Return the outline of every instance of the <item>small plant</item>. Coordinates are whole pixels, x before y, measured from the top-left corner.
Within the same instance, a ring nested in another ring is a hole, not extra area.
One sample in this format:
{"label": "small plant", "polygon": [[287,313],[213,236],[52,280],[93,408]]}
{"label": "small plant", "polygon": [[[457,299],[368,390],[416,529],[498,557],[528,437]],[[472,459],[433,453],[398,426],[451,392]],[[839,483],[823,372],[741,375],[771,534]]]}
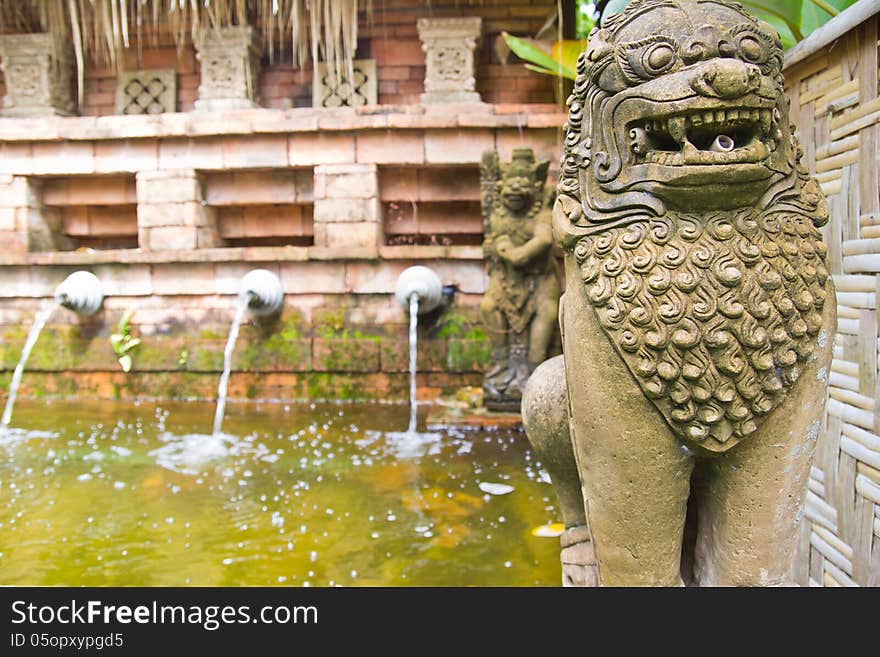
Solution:
{"label": "small plant", "polygon": [[189,351],[187,348],[183,348],[180,353],[177,361],[178,367],[183,368],[185,367],[188,361],[189,357]]}
{"label": "small plant", "polygon": [[118,331],[110,335],[110,341],[121,367],[124,372],[129,372],[132,366],[132,356],[128,353],[142,342],[139,338],[133,338],[130,333],[130,328],[129,324],[134,311],[130,309],[123,314],[118,325]]}

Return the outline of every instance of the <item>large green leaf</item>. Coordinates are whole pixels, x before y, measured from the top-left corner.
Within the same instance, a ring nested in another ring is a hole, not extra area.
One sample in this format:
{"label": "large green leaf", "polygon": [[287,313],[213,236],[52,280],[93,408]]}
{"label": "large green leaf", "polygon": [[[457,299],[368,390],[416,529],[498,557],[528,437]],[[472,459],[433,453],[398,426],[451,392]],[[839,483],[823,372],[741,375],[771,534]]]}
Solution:
{"label": "large green leaf", "polygon": [[[546,70],[553,71],[553,75],[558,75],[570,79],[574,79],[576,75],[574,66],[568,66],[565,62],[557,61],[546,45],[533,39],[516,37],[503,31],[502,35],[509,48],[520,58]],[[564,54],[567,49],[562,49]]]}
{"label": "large green leaf", "polygon": [[[750,13],[774,26],[780,34],[784,47],[788,48],[828,21],[835,15],[853,4],[857,0],[739,0]],[[631,0],[610,0],[602,14],[606,16],[623,10]]]}

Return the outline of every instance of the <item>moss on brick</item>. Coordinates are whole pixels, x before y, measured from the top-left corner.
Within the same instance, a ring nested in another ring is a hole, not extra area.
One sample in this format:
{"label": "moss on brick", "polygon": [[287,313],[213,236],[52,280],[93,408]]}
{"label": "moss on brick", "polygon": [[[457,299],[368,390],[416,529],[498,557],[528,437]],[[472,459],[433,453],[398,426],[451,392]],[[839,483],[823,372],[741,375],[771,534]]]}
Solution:
{"label": "moss on brick", "polygon": [[480,339],[450,339],[447,343],[446,371],[451,372],[462,372],[483,371],[489,364],[491,357],[491,342],[486,338]]}

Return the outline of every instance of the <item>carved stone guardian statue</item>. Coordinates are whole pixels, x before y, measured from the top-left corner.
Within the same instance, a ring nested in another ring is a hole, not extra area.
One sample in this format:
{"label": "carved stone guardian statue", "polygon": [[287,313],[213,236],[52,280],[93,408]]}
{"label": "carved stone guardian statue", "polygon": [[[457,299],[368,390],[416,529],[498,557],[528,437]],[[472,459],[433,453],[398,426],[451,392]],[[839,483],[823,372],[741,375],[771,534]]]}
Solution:
{"label": "carved stone guardian statue", "polygon": [[[780,585],[787,581],[812,458],[823,414],[836,320],[836,304],[819,228],[828,220],[827,204],[801,162],[802,154],[790,123],[781,72],[783,57],[777,33],[727,0],[636,0],[590,34],[571,97],[558,196],[553,212],[553,235],[565,252],[566,286],[560,314],[565,361],[543,365],[530,382],[522,405],[527,429],[548,469],[567,516],[566,551],[579,545],[579,582],[606,585]],[[695,522],[692,535],[684,530],[689,503]]]}
{"label": "carved stone guardian statue", "polygon": [[501,163],[495,150],[484,153],[481,169],[482,208],[484,221],[484,253],[487,261],[489,282],[480,308],[493,344],[491,367],[484,378],[484,405],[491,410],[519,411],[523,387],[535,366],[546,358],[556,327],[560,290],[552,259],[551,213],[544,191],[549,162],[536,162],[531,148],[515,148],[510,163]]}

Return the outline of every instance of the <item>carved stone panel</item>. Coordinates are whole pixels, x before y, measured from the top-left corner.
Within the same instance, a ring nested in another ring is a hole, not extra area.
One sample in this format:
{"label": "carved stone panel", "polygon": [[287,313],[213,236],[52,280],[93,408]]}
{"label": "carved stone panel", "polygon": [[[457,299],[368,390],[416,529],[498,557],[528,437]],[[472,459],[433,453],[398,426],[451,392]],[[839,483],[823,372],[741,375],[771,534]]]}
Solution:
{"label": "carved stone panel", "polygon": [[423,49],[426,54],[425,92],[421,98],[422,104],[482,102],[475,88],[474,65],[474,51],[481,32],[481,17],[470,18],[427,18],[419,19],[417,26]]}
{"label": "carved stone panel", "polygon": [[121,114],[155,114],[167,112],[174,112],[176,108],[176,72],[171,68],[161,70],[141,70],[122,73],[117,77],[116,98],[116,113]]}
{"label": "carved stone panel", "polygon": [[197,57],[201,64],[201,80],[195,105],[196,110],[224,110],[258,107],[258,88],[262,48],[257,33],[250,27],[229,27],[215,30],[207,30],[202,33],[197,44]]}
{"label": "carved stone panel", "polygon": [[63,115],[70,115],[76,113],[76,104],[73,97],[72,76],[73,67],[69,52],[56,52],[54,41],[50,34],[13,34],[0,36],[0,66],[5,76],[6,92],[0,114],[13,117]]}
{"label": "carved stone panel", "polygon": [[313,107],[353,107],[377,104],[377,77],[375,60],[354,60],[352,69],[353,77],[349,81],[349,72],[345,66],[338,72],[338,76],[334,76],[325,62],[316,63],[313,80]]}

